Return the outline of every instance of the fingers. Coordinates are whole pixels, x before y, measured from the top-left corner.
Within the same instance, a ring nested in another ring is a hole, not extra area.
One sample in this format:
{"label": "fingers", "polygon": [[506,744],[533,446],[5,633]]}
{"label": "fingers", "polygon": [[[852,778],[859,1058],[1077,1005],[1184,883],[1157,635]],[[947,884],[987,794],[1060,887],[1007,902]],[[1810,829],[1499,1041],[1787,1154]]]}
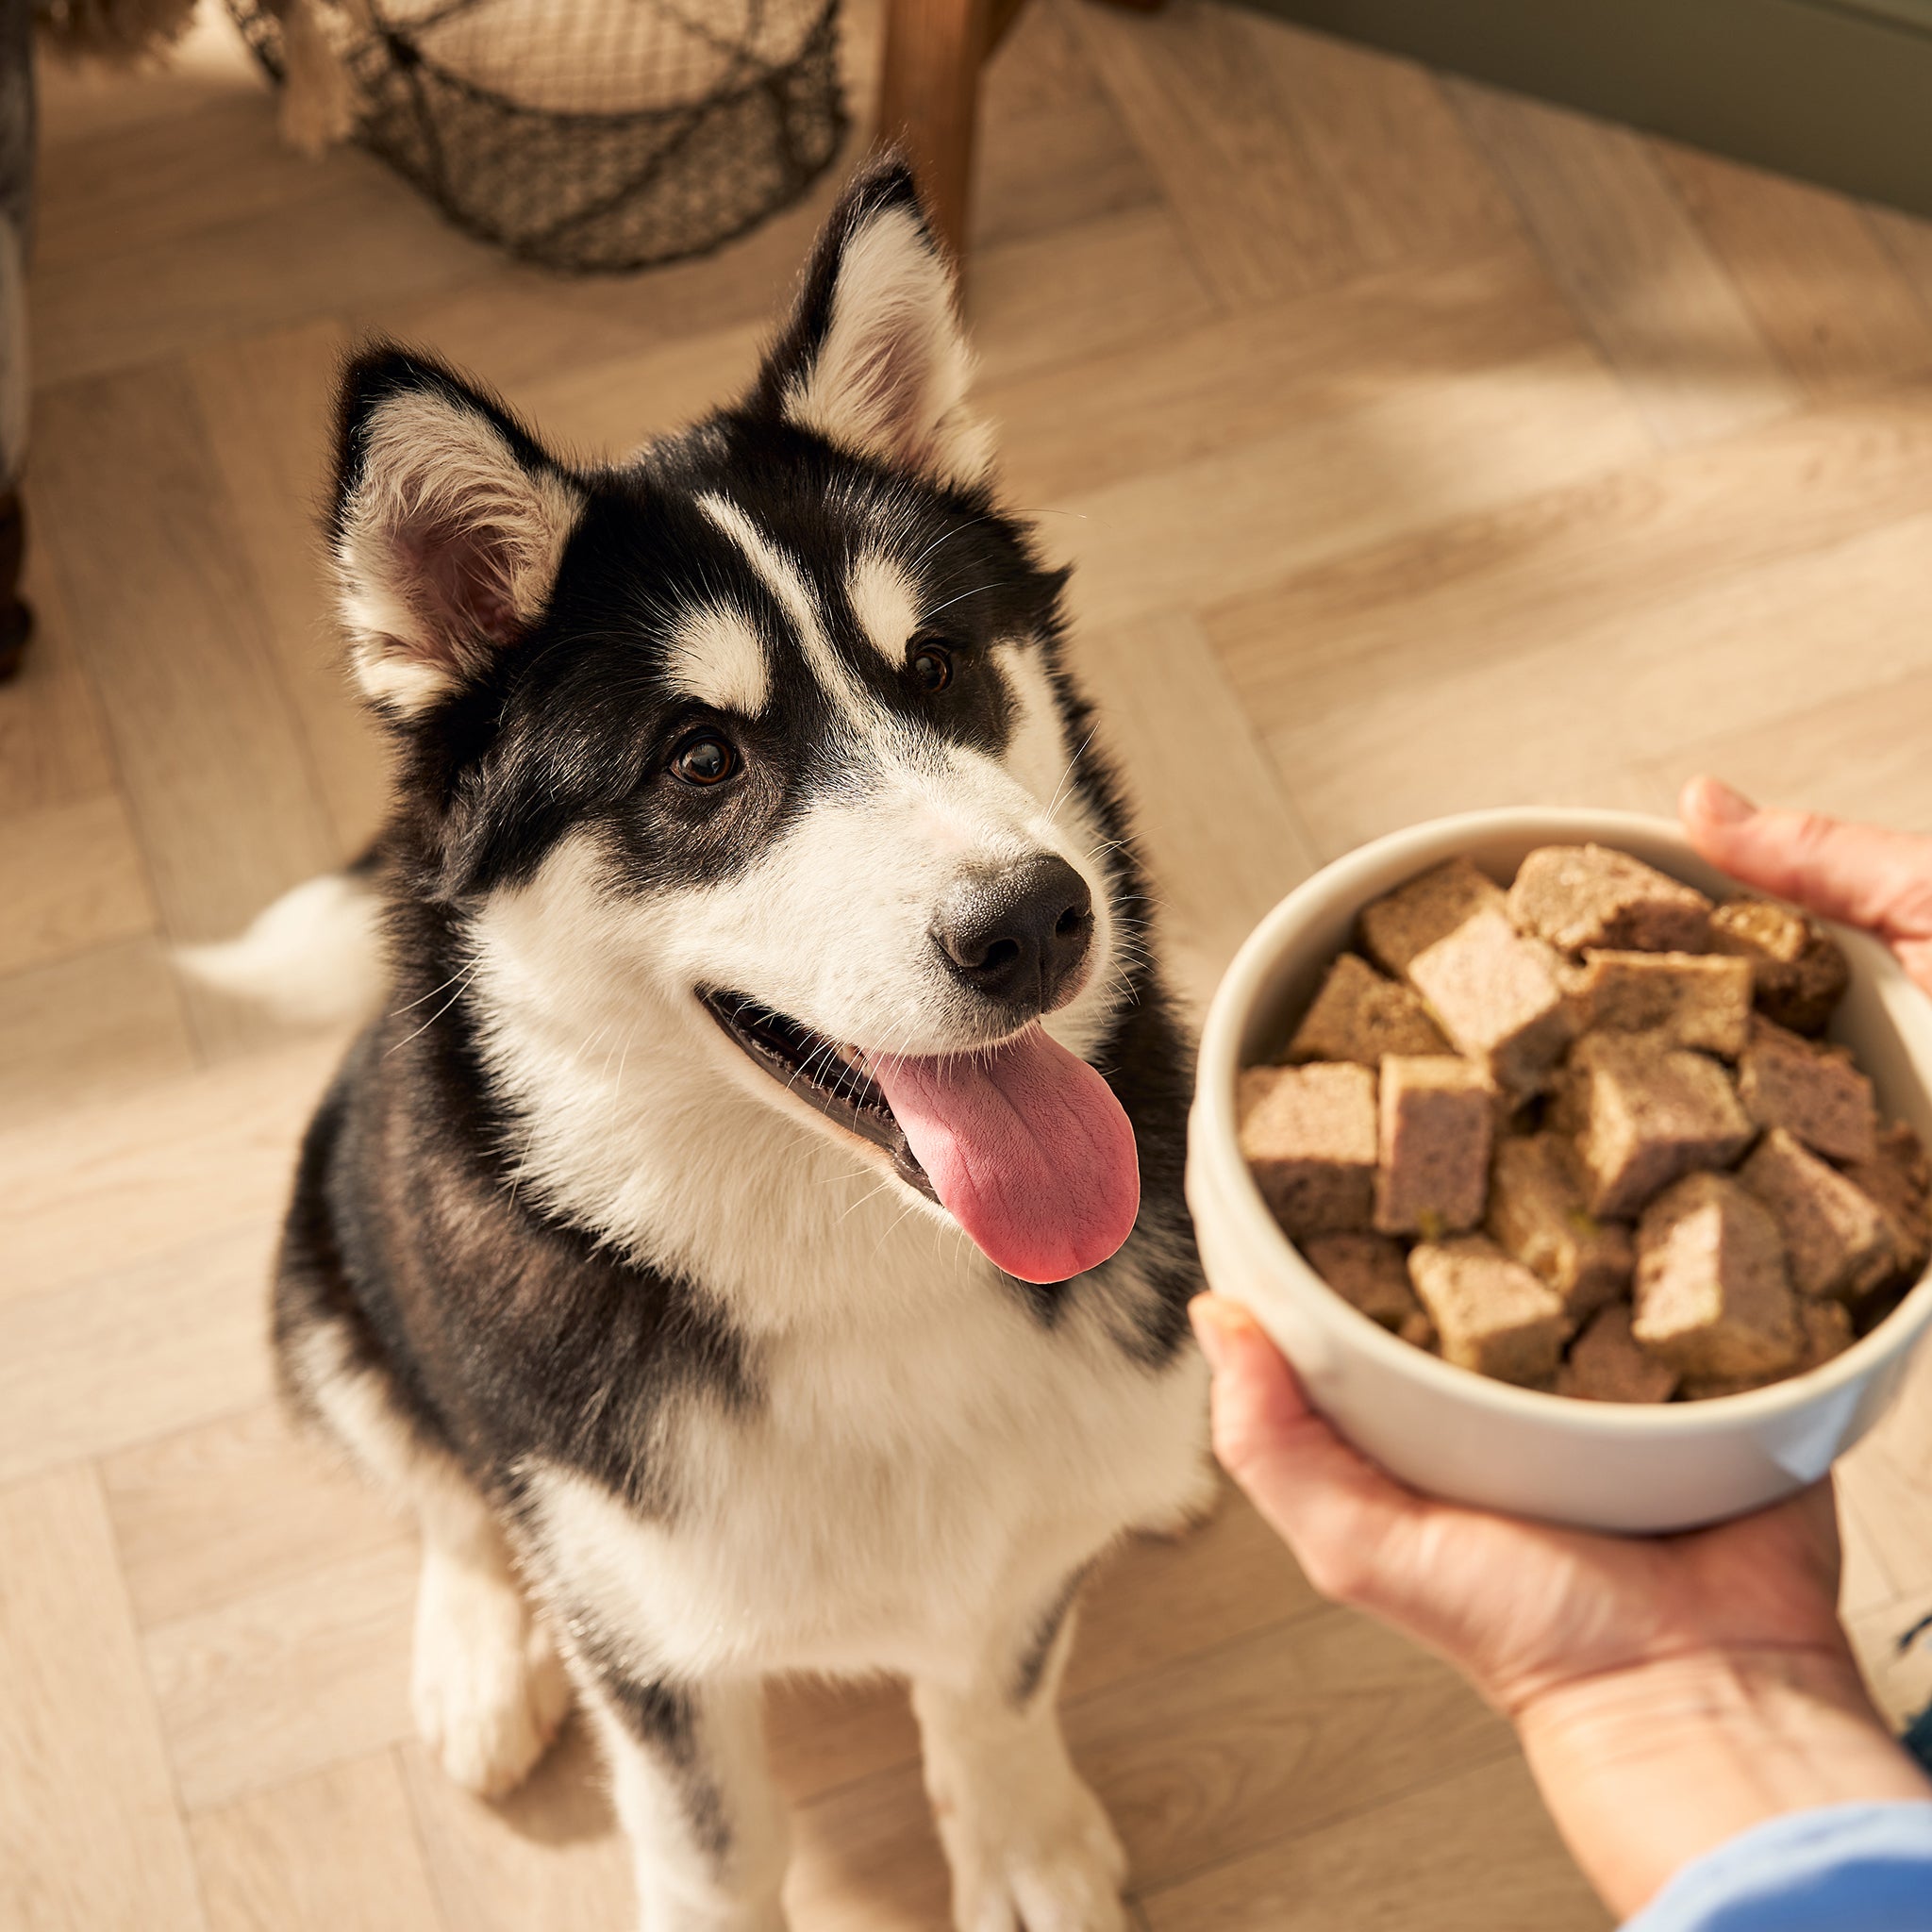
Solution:
{"label": "fingers", "polygon": [[1798,903],[1824,916],[1899,939],[1932,932],[1932,839],[1829,819],[1817,814],[1760,808],[1715,778],[1703,774],[1687,783],[1678,808],[1689,838],[1702,856],[1743,883]]}
{"label": "fingers", "polygon": [[1373,1591],[1377,1554],[1418,1505],[1415,1498],[1343,1442],[1308,1404],[1292,1369],[1242,1308],[1223,1297],[1203,1294],[1190,1306],[1194,1330],[1213,1370],[1213,1440],[1216,1457],[1291,1547],[1317,1590],[1340,1600],[1360,1603]]}

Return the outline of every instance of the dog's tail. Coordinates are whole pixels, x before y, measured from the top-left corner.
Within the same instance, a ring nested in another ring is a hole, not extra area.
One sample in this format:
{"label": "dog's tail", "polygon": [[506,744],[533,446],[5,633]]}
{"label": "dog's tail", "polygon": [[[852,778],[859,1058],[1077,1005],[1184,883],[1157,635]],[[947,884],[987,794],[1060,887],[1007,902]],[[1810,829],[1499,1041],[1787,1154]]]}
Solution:
{"label": "dog's tail", "polygon": [[186,974],[226,994],[251,1002],[291,1024],[318,1026],[359,1019],[375,1010],[385,981],[380,896],[375,884],[382,855],[374,845],[342,871],[320,875],[297,886],[268,906],[239,936],[225,941],[178,947],[175,956]]}

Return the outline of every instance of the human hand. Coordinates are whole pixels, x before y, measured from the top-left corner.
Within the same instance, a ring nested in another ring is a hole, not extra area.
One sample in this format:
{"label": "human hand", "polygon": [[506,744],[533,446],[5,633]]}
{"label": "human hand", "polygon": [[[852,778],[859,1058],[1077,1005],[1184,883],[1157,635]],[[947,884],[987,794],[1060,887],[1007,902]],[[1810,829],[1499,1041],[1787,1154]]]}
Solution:
{"label": "human hand", "polygon": [[1702,774],[1686,783],[1678,807],[1688,837],[1702,857],[1744,884],[1786,899],[1824,917],[1871,931],[1890,945],[1916,984],[1932,994],[1932,838],[1790,810],[1760,808],[1715,778]]}
{"label": "human hand", "polygon": [[1294,1373],[1238,1304],[1208,1294],[1190,1310],[1212,1368],[1215,1453],[1324,1594],[1380,1617],[1451,1661],[1514,1724],[1546,1802],[1585,1872],[1619,1914],[1635,1911],[1678,1869],[1740,1831],[1786,1811],[1861,1799],[1932,1797],[1929,1787],[1872,1710],[1835,1614],[1839,1546],[1829,1486],[1822,1484],[1770,1510],[1696,1532],[1648,1541],[1600,1536],[1509,1518],[1424,1497],[1400,1485],[1346,1444],[1308,1405]]}

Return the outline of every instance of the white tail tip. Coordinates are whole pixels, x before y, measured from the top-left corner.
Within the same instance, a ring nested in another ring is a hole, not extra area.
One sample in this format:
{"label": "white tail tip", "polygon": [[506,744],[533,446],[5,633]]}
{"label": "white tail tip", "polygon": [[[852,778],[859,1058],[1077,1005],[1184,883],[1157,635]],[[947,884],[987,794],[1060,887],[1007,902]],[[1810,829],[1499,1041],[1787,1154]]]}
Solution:
{"label": "white tail tip", "polygon": [[291,890],[264,909],[242,934],[228,941],[178,947],[175,956],[185,974],[221,991],[252,1002],[291,1024],[318,1026],[361,1017],[376,1009],[385,979],[378,897],[354,875],[337,873],[319,876]]}

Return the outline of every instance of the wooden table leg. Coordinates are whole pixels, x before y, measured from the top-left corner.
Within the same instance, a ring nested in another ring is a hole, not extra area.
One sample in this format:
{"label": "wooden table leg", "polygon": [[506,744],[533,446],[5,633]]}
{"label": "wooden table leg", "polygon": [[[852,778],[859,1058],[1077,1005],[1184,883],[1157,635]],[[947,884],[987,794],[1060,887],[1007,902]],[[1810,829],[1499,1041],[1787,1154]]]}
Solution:
{"label": "wooden table leg", "polygon": [[958,260],[963,256],[971,199],[971,178],[980,69],[989,44],[990,17],[997,0],[888,0],[880,99],[879,133],[882,142],[899,144],[916,168],[940,236]]}

